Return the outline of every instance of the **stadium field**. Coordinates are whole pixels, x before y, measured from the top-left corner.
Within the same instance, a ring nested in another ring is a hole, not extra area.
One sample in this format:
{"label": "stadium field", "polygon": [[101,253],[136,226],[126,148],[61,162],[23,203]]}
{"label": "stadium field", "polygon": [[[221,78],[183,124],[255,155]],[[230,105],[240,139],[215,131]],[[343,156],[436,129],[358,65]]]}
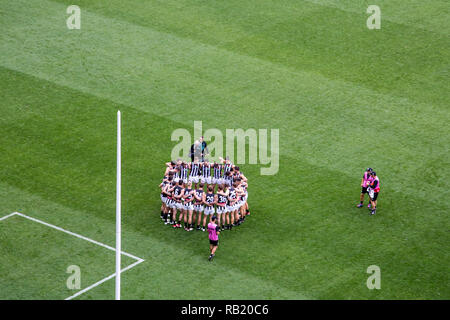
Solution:
{"label": "stadium field", "polygon": [[[115,245],[116,111],[122,110],[122,250],[144,261],[122,273],[122,299],[449,299],[450,232],[449,207],[449,73],[450,43],[449,2],[442,0],[340,0],[224,1],[178,0],[153,1],[89,0],[0,0],[0,299],[65,299],[78,292],[67,288],[67,266],[78,265],[81,271],[81,290],[114,273],[114,251],[19,215],[7,216],[16,212],[109,246]],[[208,238],[205,232],[176,230],[160,222],[160,182],[175,143],[171,138],[172,131],[183,127],[193,133],[194,121],[202,121],[203,129],[216,128],[225,133],[227,129],[279,129],[279,171],[274,175],[260,175],[261,164],[241,164],[241,168],[249,180],[250,217],[239,228],[222,232],[216,258],[208,263]],[[367,166],[376,169],[382,185],[376,215],[370,216],[366,207],[358,209],[361,176]],[[114,278],[109,279],[73,299],[114,299]],[[366,9],[371,3],[381,7],[381,29],[368,30]],[[68,30],[66,7],[75,4],[81,8],[81,29]],[[381,289],[369,290],[366,284],[369,265],[380,266]],[[122,267],[135,263],[135,259],[123,255]],[[206,284],[211,281],[220,285],[212,287]]]}

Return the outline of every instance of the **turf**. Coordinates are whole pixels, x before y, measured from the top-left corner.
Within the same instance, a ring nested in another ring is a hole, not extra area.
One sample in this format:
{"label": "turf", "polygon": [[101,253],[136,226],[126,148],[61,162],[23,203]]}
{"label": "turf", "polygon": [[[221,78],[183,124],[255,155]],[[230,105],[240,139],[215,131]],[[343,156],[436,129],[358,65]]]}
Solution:
{"label": "turf", "polygon": [[[115,272],[114,262],[116,253],[102,247],[84,240],[18,216],[14,216],[4,220],[0,225],[0,233],[2,237],[2,256],[5,262],[0,265],[2,276],[0,283],[1,288],[0,299],[41,299],[45,297],[49,299],[64,299],[73,295],[72,290],[67,288],[66,282],[71,273],[67,273],[67,267],[73,265],[80,267],[81,287],[87,287],[108,276]],[[123,255],[123,268],[136,261]]]}
{"label": "turf", "polygon": [[[365,23],[368,1],[126,1],[75,1],[82,9],[81,30],[68,30],[65,23],[68,1],[0,1],[0,102],[1,216],[18,211],[113,246],[114,242],[115,182],[115,112],[119,107],[123,115],[123,210],[124,250],[146,261],[123,274],[123,299],[449,299],[450,289],[446,268],[449,264],[448,176],[449,112],[448,104],[449,24],[445,16],[449,9],[444,1],[378,1],[382,11],[382,30],[368,30]],[[223,233],[215,262],[207,263],[208,248],[205,233],[174,230],[160,223],[158,183],[173,146],[170,135],[177,127],[193,131],[193,120],[203,120],[203,128],[275,128],[280,130],[280,168],[276,176],[260,176],[260,165],[241,165],[250,182],[250,205],[253,215],[239,229]],[[60,299],[67,295],[65,268],[71,264],[64,250],[67,236],[55,233],[51,249],[55,264],[32,252],[44,248],[35,241],[36,248],[13,247],[15,251],[0,262],[2,272],[12,272],[1,284],[2,298]],[[377,215],[369,217],[366,209],[355,209],[363,168],[375,167],[383,185]],[[13,226],[18,216],[0,222],[2,244],[31,235],[39,238],[44,230],[25,220]],[[13,268],[34,259],[43,279],[26,278],[17,283]],[[94,277],[111,268],[106,256],[97,261],[90,260],[88,250],[80,256]],[[112,279],[79,297],[83,299],[113,299]],[[373,264],[381,266],[382,290],[368,290],[366,268]],[[205,285],[210,279],[223,284],[219,289]],[[74,250],[85,251],[72,240]]]}

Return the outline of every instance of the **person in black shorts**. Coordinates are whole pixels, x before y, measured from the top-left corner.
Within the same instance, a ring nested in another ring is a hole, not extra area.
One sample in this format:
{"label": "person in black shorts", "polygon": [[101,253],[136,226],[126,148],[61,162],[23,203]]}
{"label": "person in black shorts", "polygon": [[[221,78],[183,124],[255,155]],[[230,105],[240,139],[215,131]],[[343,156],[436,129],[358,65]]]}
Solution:
{"label": "person in black shorts", "polygon": [[216,221],[216,216],[211,217],[211,221],[208,225],[208,230],[210,246],[210,255],[208,259],[209,260],[211,261],[215,255],[215,253],[218,247],[219,238],[220,230],[219,226],[215,223]]}
{"label": "person in black shorts", "polygon": [[380,191],[380,182],[378,177],[375,171],[371,172],[372,179],[368,188],[368,191],[371,203],[370,214],[373,215],[376,213],[377,203],[377,198]]}
{"label": "person in black shorts", "polygon": [[[361,186],[360,203],[356,206],[359,208],[363,207],[364,197],[364,196],[366,193],[368,194],[367,188],[369,185],[372,179],[371,176],[372,168],[367,168],[363,175],[361,182]],[[369,199],[369,203],[368,207],[370,208],[370,196]]]}

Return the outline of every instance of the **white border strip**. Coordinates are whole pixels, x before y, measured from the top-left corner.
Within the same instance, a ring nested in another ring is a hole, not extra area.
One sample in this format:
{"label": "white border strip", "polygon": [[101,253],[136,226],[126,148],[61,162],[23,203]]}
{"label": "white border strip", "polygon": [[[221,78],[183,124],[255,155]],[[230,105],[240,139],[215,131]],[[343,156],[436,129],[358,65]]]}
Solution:
{"label": "white border strip", "polygon": [[[95,287],[96,287],[104,282],[113,278],[116,276],[116,273],[114,273],[109,276],[97,282],[86,288],[67,298],[64,300],[70,300],[90,290]],[[130,269],[135,266],[144,261],[142,258],[134,263],[122,269],[120,272],[121,273]]]}
{"label": "white border strip", "polygon": [[[10,214],[0,218],[0,221],[6,220],[6,219],[16,215],[20,216],[27,219],[44,225],[49,227],[76,237],[90,242],[110,250],[112,251],[116,251],[116,249],[112,247],[94,240],[86,237],[64,229],[37,219],[18,212],[14,212]],[[115,277],[117,273],[115,273],[99,281],[67,298],[64,300],[70,300],[86,292],[108,280]],[[121,269],[120,273],[124,272],[145,261],[145,260],[123,251],[121,253],[137,261],[130,265],[122,269]]]}
{"label": "white border strip", "polygon": [[3,217],[0,218],[0,221],[4,220],[17,214],[17,212],[13,212],[15,213],[12,213]]}
{"label": "white border strip", "polygon": [[[12,214],[14,214],[18,215],[30,220],[34,221],[60,231],[79,238],[85,240],[103,247],[113,251],[116,251],[116,249],[112,247],[86,237],[66,230],[62,228],[56,226],[37,219],[23,214],[18,212],[16,212]],[[123,254],[127,256],[136,260],[140,260],[142,259],[135,256],[125,252],[121,251],[121,254]]]}

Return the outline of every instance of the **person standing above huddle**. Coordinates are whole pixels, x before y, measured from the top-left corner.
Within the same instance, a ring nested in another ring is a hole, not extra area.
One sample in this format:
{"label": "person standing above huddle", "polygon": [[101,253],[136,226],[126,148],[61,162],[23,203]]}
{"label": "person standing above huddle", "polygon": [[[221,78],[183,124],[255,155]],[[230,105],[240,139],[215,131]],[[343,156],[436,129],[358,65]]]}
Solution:
{"label": "person standing above huddle", "polygon": [[200,147],[201,157],[201,161],[204,162],[205,160],[205,156],[209,154],[206,141],[204,141],[204,137],[203,136],[199,138]]}
{"label": "person standing above huddle", "polygon": [[200,158],[202,153],[201,150],[201,144],[199,140],[197,140],[191,145],[190,152],[191,162],[194,162],[195,158],[201,159]]}

